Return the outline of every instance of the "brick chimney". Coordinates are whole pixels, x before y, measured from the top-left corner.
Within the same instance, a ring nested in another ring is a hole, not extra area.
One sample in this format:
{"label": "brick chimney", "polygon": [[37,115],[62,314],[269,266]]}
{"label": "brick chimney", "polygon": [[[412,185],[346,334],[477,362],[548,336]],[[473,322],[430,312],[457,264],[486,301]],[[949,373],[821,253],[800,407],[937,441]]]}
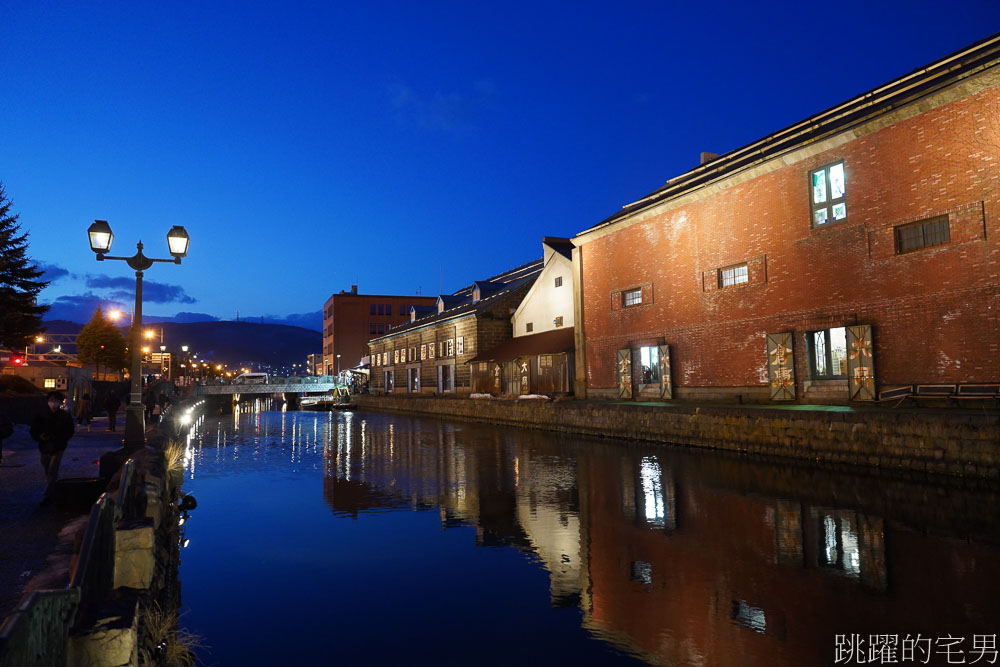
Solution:
{"label": "brick chimney", "polygon": [[352,284],[351,287],[351,294],[356,295],[357,295],[358,291],[357,293],[358,286],[356,284]]}

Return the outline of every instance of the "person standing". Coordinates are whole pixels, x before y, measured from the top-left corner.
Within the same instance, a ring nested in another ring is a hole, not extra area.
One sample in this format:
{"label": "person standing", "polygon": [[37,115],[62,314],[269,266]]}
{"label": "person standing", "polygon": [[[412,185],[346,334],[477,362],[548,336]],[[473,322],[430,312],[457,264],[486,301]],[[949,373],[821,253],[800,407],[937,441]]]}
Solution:
{"label": "person standing", "polygon": [[91,401],[89,393],[84,393],[77,403],[75,415],[77,420],[77,424],[81,425],[86,422],[89,432],[89,427],[91,423]]}
{"label": "person standing", "polygon": [[105,407],[107,411],[108,419],[108,431],[115,431],[117,413],[121,405],[121,403],[115,391],[111,389],[105,402]]}
{"label": "person standing", "polygon": [[9,437],[13,434],[13,423],[4,412],[0,412],[0,463],[2,463],[3,457],[3,440]]}
{"label": "person standing", "polygon": [[42,502],[48,502],[57,479],[62,456],[75,429],[72,416],[62,407],[66,397],[60,392],[54,391],[47,395],[47,406],[35,418],[30,428],[30,435],[38,444],[40,454],[41,464],[46,475],[47,483]]}

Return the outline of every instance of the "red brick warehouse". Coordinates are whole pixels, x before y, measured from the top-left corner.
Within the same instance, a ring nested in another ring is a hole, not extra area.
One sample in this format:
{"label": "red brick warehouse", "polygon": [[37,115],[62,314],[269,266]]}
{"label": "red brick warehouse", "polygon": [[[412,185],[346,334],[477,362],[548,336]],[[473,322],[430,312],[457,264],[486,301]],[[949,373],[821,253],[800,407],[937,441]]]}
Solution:
{"label": "red brick warehouse", "polygon": [[841,403],[876,398],[879,390],[898,385],[1000,382],[1000,164],[1000,35],[996,35],[749,145],[718,157],[705,155],[702,164],[574,238],[574,268],[577,273],[577,395],[797,401]]}

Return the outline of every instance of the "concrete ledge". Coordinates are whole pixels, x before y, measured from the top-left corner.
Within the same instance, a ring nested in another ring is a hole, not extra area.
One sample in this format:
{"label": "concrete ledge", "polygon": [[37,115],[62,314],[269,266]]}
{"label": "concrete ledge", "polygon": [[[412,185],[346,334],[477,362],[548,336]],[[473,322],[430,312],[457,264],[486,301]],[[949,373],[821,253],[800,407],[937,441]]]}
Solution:
{"label": "concrete ledge", "polygon": [[876,409],[813,409],[796,405],[794,409],[715,406],[668,403],[631,403],[604,401],[576,401],[550,402],[365,395],[356,397],[359,410],[378,410],[443,417],[585,435],[694,446],[823,462],[1000,480],[1000,412],[978,413],[959,411],[924,412],[915,410],[899,411]]}

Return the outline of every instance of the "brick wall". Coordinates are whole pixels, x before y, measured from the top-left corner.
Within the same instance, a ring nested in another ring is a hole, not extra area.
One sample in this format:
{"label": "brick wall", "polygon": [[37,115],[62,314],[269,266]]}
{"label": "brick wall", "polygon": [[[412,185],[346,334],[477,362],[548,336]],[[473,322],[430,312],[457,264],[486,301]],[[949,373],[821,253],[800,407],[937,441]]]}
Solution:
{"label": "brick wall", "polygon": [[[610,394],[616,385],[615,352],[640,340],[661,338],[670,344],[676,396],[707,388],[723,388],[758,396],[767,384],[764,334],[795,331],[797,395],[802,400],[808,375],[804,344],[806,331],[855,324],[873,326],[876,380],[880,384],[1000,381],[1000,163],[1000,88],[994,86],[948,102],[895,124],[870,124],[851,134],[764,166],[754,177],[708,189],[677,204],[664,205],[634,224],[586,241],[580,251],[583,269],[582,300],[586,348],[585,375],[591,395]],[[847,172],[847,220],[817,230],[810,226],[809,172],[841,160]],[[947,213],[952,238],[948,244],[897,256],[892,227]],[[719,268],[743,262],[751,269],[748,284],[720,289],[712,282]],[[618,307],[615,294],[632,286],[643,286],[644,304],[630,308]]]}

